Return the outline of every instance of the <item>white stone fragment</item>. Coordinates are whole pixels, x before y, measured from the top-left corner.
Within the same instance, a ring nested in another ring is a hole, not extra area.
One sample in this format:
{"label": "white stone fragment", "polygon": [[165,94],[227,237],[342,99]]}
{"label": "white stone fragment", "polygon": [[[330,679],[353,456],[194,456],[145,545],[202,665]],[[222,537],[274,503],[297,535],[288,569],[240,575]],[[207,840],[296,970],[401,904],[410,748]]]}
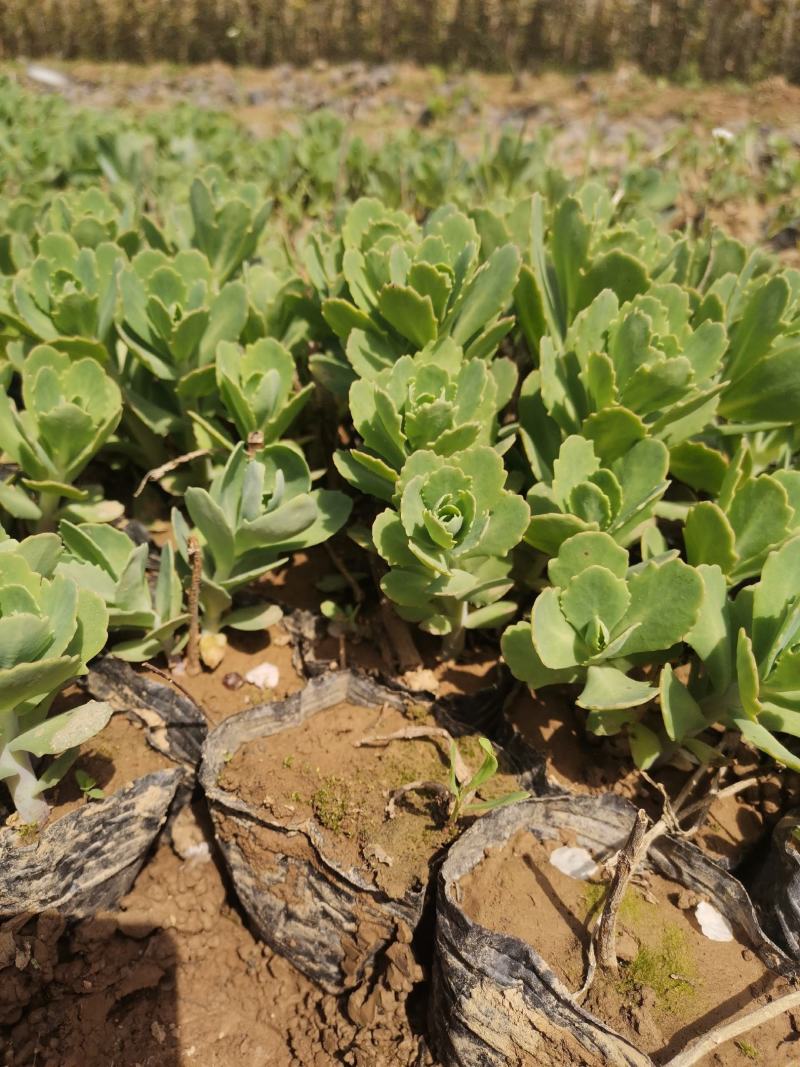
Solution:
{"label": "white stone fragment", "polygon": [[39,84],[55,89],[60,90],[65,89],[70,83],[67,77],[54,69],[36,64],[32,64],[27,67],[26,72],[28,77]]}
{"label": "white stone fragment", "polygon": [[724,942],[734,940],[734,934],[731,926],[727,919],[710,903],[701,900],[695,910],[695,916],[704,936],[713,941]]}
{"label": "white stone fragment", "polygon": [[553,851],[550,857],[550,863],[564,874],[574,879],[584,881],[592,877],[597,872],[597,864],[587,849],[581,847],[561,846]]}
{"label": "white stone fragment", "polygon": [[250,669],[244,676],[246,681],[255,686],[262,689],[274,689],[278,684],[280,676],[279,669],[276,665],[268,661],[265,661]]}

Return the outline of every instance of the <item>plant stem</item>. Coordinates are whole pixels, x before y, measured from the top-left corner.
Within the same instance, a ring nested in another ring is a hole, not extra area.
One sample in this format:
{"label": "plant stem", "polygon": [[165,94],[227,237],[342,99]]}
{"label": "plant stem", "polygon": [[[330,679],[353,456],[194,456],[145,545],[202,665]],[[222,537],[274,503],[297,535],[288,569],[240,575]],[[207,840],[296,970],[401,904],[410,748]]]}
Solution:
{"label": "plant stem", "polygon": [[38,533],[51,532],[56,529],[56,517],[58,513],[61,497],[56,493],[41,492],[38,502],[41,513],[41,516],[37,523],[36,530]]}
{"label": "plant stem", "polygon": [[149,482],[157,482],[167,474],[184,464],[210,454],[209,449],[198,449],[174,458],[148,471],[144,476],[133,494],[134,498],[138,497],[143,491]]}
{"label": "plant stem", "polygon": [[36,794],[39,783],[31,765],[29,753],[23,751],[9,752],[6,748],[0,760],[5,778],[5,783],[10,793],[15,808],[23,824],[37,824],[43,822],[49,811],[49,804]]}
{"label": "plant stem", "polygon": [[202,554],[196,537],[190,536],[188,540],[188,554],[192,569],[191,580],[188,599],[188,607],[190,616],[189,633],[187,647],[187,674],[192,675],[198,675],[201,671],[199,648],[200,629],[199,608],[199,597],[202,568]]}
{"label": "plant stem", "polygon": [[800,991],[794,990],[761,1007],[752,1011],[738,1019],[718,1025],[709,1032],[693,1040],[678,1054],[667,1062],[666,1067],[690,1067],[724,1043],[737,1037],[789,1010],[800,1005]]}
{"label": "plant stem", "polygon": [[453,627],[450,633],[443,638],[443,657],[450,659],[457,659],[463,651],[466,633],[464,624],[467,618],[468,610],[466,602],[456,602],[453,613]]}

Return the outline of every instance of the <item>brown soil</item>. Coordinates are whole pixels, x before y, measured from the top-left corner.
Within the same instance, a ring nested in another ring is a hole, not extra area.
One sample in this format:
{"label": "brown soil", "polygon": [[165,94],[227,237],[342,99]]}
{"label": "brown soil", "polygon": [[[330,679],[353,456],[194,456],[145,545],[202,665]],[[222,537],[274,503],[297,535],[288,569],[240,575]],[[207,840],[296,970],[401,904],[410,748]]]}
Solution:
{"label": "brown soil", "polygon": [[[232,715],[268,700],[281,699],[301,689],[305,682],[294,667],[292,642],[282,625],[278,624],[265,633],[228,633],[228,650],[221,665],[214,671],[203,670],[199,675],[191,676],[183,671],[175,676],[180,685],[195,701],[204,713],[211,728]],[[249,671],[265,662],[275,665],[279,673],[278,685],[273,689],[263,689],[246,681],[245,677]]]}
{"label": "brown soil", "polygon": [[[577,793],[599,794],[611,790],[644,808],[653,819],[661,815],[663,800],[634,767],[625,740],[617,737],[601,738],[587,734],[583,725],[583,712],[576,707],[569,691],[555,687],[533,695],[525,686],[520,688],[508,705],[509,717],[532,747],[545,758],[547,776],[553,784]],[[714,800],[693,841],[713,858],[734,868],[771,829],[782,811],[796,802],[800,791],[800,776],[776,772],[765,774],[757,753],[740,743],[721,786],[758,774],[758,782],[742,792]],[[670,797],[677,797],[691,770],[663,767],[650,771],[651,776],[665,788]],[[708,782],[703,782],[690,801],[701,800],[708,789]]]}
{"label": "brown soil", "polygon": [[[326,854],[342,868],[353,869],[396,898],[427,882],[431,860],[449,843],[455,831],[447,823],[441,795],[426,789],[406,792],[397,801],[395,818],[386,816],[387,794],[407,784],[417,781],[447,783],[449,761],[445,739],[396,740],[379,747],[357,746],[364,738],[390,735],[410,727],[436,727],[436,722],[421,705],[419,715],[413,719],[388,705],[379,710],[342,704],[312,716],[300,725],[246,744],[235,754],[221,776],[220,786],[268,813],[271,820],[300,828],[312,819],[323,840]],[[514,791],[518,787],[513,775],[498,773],[480,792],[484,799]],[[475,734],[457,738],[460,751],[472,772],[479,768],[482,758]]]}
{"label": "brown soil", "polygon": [[116,712],[101,733],[82,745],[76,763],[49,796],[52,804],[51,822],[88,801],[75,781],[75,771],[82,771],[93,779],[107,797],[142,776],[157,770],[174,769],[175,764],[147,744],[144,729],[136,719]]}
{"label": "brown soil", "polygon": [[[785,981],[770,974],[742,941],[713,942],[702,934],[692,912],[700,898],[653,871],[644,871],[641,880],[627,891],[619,917],[617,949],[620,960],[619,978],[598,975],[583,1006],[660,1061],[666,1061],[694,1037],[787,989]],[[588,941],[587,920],[602,900],[603,880],[585,882],[566,876],[548,861],[555,847],[572,841],[567,838],[544,841],[522,830],[501,848],[489,851],[482,863],[460,882],[464,910],[472,919],[488,929],[522,938],[532,945],[567,988],[574,991],[582,985]],[[726,1067],[741,1067],[750,1057],[773,1067],[798,1063],[800,1037],[793,1017],[783,1015],[720,1049],[709,1062]]]}
{"label": "brown soil", "polygon": [[[716,84],[683,86],[641,74],[630,67],[576,77],[556,72],[501,74],[471,72],[444,76],[437,69],[397,63],[373,71],[358,61],[342,66],[323,64],[303,69],[281,66],[267,69],[231,68],[222,63],[200,64],[188,68],[160,63],[142,65],[54,59],[47,64],[65,73],[72,81],[64,91],[70,98],[97,106],[163,106],[189,99],[199,106],[233,110],[258,132],[271,133],[281,129],[281,116],[296,109],[331,106],[359,121],[359,133],[364,126],[378,127],[387,107],[394,108],[395,117],[417,118],[419,111],[438,96],[439,112],[449,115],[448,101],[461,111],[459,119],[491,116],[502,110],[532,108],[539,122],[551,112],[560,119],[607,113],[634,117],[641,123],[666,116],[689,119],[709,128],[725,123],[760,122],[787,127],[800,121],[800,88],[776,76],[749,86]],[[2,68],[31,86],[22,63],[6,62]]]}
{"label": "brown soil", "polygon": [[0,930],[0,1063],[5,1067],[329,1067],[342,1064],[370,1067],[423,1067],[431,1062],[387,981],[378,982],[371,1001],[359,1011],[339,999],[323,994],[284,960],[252,937],[230,901],[216,862],[184,863],[164,844],[154,856],[119,909],[82,922],[66,933],[58,916],[44,915],[26,925]]}

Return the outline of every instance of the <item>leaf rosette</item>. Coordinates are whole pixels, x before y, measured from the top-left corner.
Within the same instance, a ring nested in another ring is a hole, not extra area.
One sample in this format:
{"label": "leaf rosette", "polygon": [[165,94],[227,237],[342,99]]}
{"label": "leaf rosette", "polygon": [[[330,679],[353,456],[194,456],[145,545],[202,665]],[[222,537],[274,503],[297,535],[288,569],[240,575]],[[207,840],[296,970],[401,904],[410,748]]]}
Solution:
{"label": "leaf rosette", "polygon": [[704,593],[702,577],[674,553],[631,567],[627,551],[603,532],[581,532],[563,542],[557,556],[547,564],[550,583],[535,600],[530,622],[521,622],[507,629],[502,638],[502,652],[513,674],[534,689],[556,684],[582,684],[577,704],[590,712],[586,726],[596,733],[611,734],[627,726],[637,756],[636,743],[650,741],[651,732],[639,722],[642,708],[658,697],[658,689],[645,679],[630,676],[635,667],[669,659],[694,626],[700,612]]}
{"label": "leaf rosette", "polygon": [[[311,474],[300,449],[288,443],[268,445],[250,458],[243,443],[234,448],[224,468],[215,476],[207,490],[195,486],[186,491],[184,500],[203,554],[200,593],[202,620],[201,654],[208,666],[217,666],[225,652],[226,642],[220,631],[224,626],[244,630],[262,630],[280,619],[280,609],[273,604],[261,603],[232,610],[234,592],[285,562],[291,553],[324,542],[341,528],[349,516],[353,502],[340,491],[312,489]],[[172,522],[183,573],[188,578],[191,573],[190,539],[193,532],[177,508],[172,511]]]}
{"label": "leaf rosette", "polygon": [[98,517],[105,522],[119,515],[122,507],[101,499],[100,493],[76,487],[74,482],[107,441],[118,425],[122,411],[122,400],[119,388],[95,359],[88,357],[73,359],[49,346],[42,345],[34,349],[25,359],[22,370],[22,408],[18,409],[5,388],[0,388],[0,449],[19,466],[22,476],[18,485],[8,481],[0,485],[0,505],[16,518],[37,522],[42,526],[54,524],[63,499],[70,501],[66,508],[83,518]]}
{"label": "leaf rosette", "polygon": [[376,549],[391,568],[381,581],[383,591],[396,605],[400,615],[434,633],[453,636],[451,645],[463,639],[463,629],[502,625],[516,609],[515,603],[498,599],[511,588],[509,554],[521,539],[530,518],[524,499],[504,488],[506,476],[501,457],[490,447],[476,446],[445,458],[429,451],[415,452],[404,465],[396,489],[397,510],[387,509],[376,518],[372,533]]}
{"label": "leaf rosette", "polygon": [[108,626],[110,632],[139,631],[138,637],[118,642],[112,649],[113,654],[125,660],[140,661],[162,654],[169,656],[185,644],[185,634],[178,638],[178,632],[190,618],[183,610],[183,590],[175,565],[174,548],[168,543],[161,550],[158,572],[152,590],[148,575],[149,544],[137,544],[124,532],[104,524],[85,523],[78,525],[63,520],[58,528],[66,550],[56,571],[75,580],[80,587],[92,590],[103,600],[109,613]]}
{"label": "leaf rosette", "polygon": [[449,339],[427,347],[414,356],[402,356],[391,368],[355,382],[350,386],[349,403],[354,426],[365,447],[335,454],[334,461],[342,476],[362,491],[388,501],[394,497],[399,473],[408,458],[416,451],[430,450],[441,456],[448,456],[477,444],[494,444],[497,437],[497,413],[508,403],[516,382],[516,369],[510,360],[465,360],[462,349]]}

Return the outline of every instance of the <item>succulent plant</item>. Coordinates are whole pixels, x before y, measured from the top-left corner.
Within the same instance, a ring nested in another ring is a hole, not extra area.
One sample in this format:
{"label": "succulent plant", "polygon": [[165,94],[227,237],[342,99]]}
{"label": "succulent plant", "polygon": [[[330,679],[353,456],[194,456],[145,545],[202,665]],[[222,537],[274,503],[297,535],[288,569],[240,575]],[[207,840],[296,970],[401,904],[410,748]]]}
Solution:
{"label": "succulent plant", "polygon": [[[341,528],[351,512],[351,500],[339,491],[311,489],[311,474],[300,449],[287,443],[268,445],[251,457],[242,443],[233,449],[224,468],[213,480],[208,490],[192,487],[185,493],[185,505],[195,528],[202,555],[202,573],[199,597],[202,614],[201,657],[212,668],[218,665],[227,647],[223,627],[245,630],[264,629],[281,618],[278,606],[264,603],[233,609],[233,593],[285,562],[292,552],[324,542]],[[190,539],[193,533],[178,509],[173,509],[172,517],[179,555],[186,575],[191,573]]]}
{"label": "succulent plant", "polygon": [[704,588],[700,573],[673,554],[631,566],[628,554],[607,532],[581,532],[565,540],[547,568],[551,585],[541,591],[534,602],[530,622],[520,622],[506,629],[502,639],[502,652],[513,674],[535,690],[554,684],[581,684],[577,705],[588,710],[587,728],[603,735],[627,729],[637,757],[647,749],[651,732],[640,721],[643,707],[658,697],[658,689],[647,679],[630,675],[634,667],[665,662],[695,626],[703,602]]}
{"label": "succulent plant", "polygon": [[183,589],[176,569],[173,547],[167,543],[161,550],[158,573],[152,590],[147,571],[149,547],[146,543],[138,545],[124,532],[104,524],[75,524],[62,520],[59,530],[66,550],[56,571],[73,579],[80,587],[92,590],[102,599],[108,611],[108,628],[110,632],[138,632],[138,636],[116,643],[112,649],[113,654],[125,660],[141,661],[164,653],[168,658],[185,644],[186,634],[178,635],[189,619],[183,605]]}
{"label": "succulent plant", "polygon": [[31,538],[6,550],[0,541],[0,777],[10,794],[15,809],[23,825],[44,821],[50,809],[42,794],[61,780],[76,756],[78,747],[105,727],[113,711],[108,705],[93,701],[50,716],[54,701],[65,684],[86,672],[86,664],[106,642],[107,613],[100,597],[64,575],[51,575],[58,558],[51,541]]}
{"label": "succulent plant", "polygon": [[117,427],[122,413],[122,401],[119,388],[95,359],[88,357],[73,359],[49,346],[40,345],[28,354],[22,368],[22,407],[19,411],[6,388],[0,388],[0,449],[21,469],[17,482],[8,480],[0,484],[0,506],[16,518],[37,524],[42,529],[53,528],[59,514],[68,512],[84,518],[97,517],[104,521],[118,517],[122,506],[103,499],[99,489],[80,488],[73,483],[97,454]]}
{"label": "succulent plant", "polygon": [[371,534],[377,551],[390,567],[380,586],[404,619],[418,623],[426,631],[445,636],[447,650],[458,653],[466,629],[501,626],[516,610],[516,602],[499,599],[512,588],[510,552],[521,540],[529,521],[529,510],[521,497],[505,488],[506,475],[501,458],[493,448],[478,445],[446,457],[424,449],[413,453],[402,468],[396,487],[396,508],[385,509],[375,520]]}
{"label": "succulent plant", "polygon": [[510,360],[465,360],[462,349],[448,337],[411,356],[401,356],[393,367],[356,381],[350,386],[349,407],[354,426],[365,447],[335,454],[334,460],[340,473],[357,488],[387,501],[393,499],[399,473],[407,459],[416,451],[427,449],[446,457],[476,444],[495,444],[498,432],[498,411],[510,401],[516,382],[516,369]]}

